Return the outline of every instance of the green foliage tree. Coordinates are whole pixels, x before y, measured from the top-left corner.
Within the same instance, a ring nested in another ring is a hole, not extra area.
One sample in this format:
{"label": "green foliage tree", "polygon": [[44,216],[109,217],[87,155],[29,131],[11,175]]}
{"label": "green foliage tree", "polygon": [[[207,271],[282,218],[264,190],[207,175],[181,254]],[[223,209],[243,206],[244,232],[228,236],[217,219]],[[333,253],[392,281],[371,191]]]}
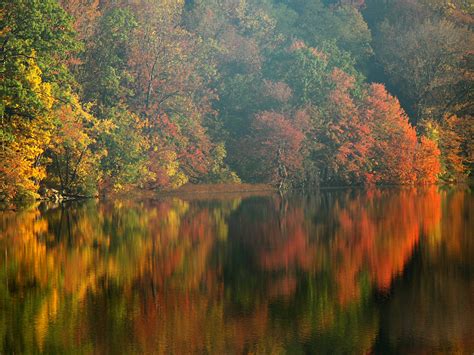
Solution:
{"label": "green foliage tree", "polygon": [[[384,182],[405,183],[417,181],[435,182],[438,170],[446,181],[456,181],[468,174],[474,160],[472,140],[472,49],[474,45],[472,9],[465,1],[429,0],[365,0],[238,0],[153,1],[149,0],[19,0],[2,4],[0,12],[1,139],[0,186],[2,199],[36,192],[40,185],[57,188],[70,194],[83,194],[137,186],[158,189],[177,187],[185,183],[239,181],[236,173],[246,180],[295,185]],[[405,177],[396,167],[388,167],[402,144],[408,142],[411,161]],[[401,105],[381,86],[368,85],[366,78],[384,82],[390,92],[399,96]],[[290,118],[304,111],[308,121],[302,126]],[[290,142],[289,149],[278,156],[278,140]],[[277,169],[291,171],[286,179],[275,173]],[[376,91],[381,105],[369,105]],[[418,125],[418,136],[403,112],[410,114],[410,122]],[[406,138],[401,144],[396,138],[397,134]],[[372,111],[380,107],[379,117]]]}
{"label": "green foliage tree", "polygon": [[70,18],[56,1],[19,0],[14,2],[3,2],[0,10],[1,26],[0,77],[2,84],[0,90],[1,101],[0,110],[2,124],[0,128],[1,148],[0,186],[2,198],[13,198],[35,193],[44,175],[44,163],[41,158],[49,142],[54,121],[52,113],[53,107],[63,101],[67,101],[70,89],[74,82],[67,68],[67,64],[71,57],[79,48],[79,44],[75,39]]}
{"label": "green foliage tree", "polygon": [[392,85],[407,98],[411,110],[417,118],[432,118],[441,119],[447,112],[462,114],[472,110],[473,94],[471,89],[473,84],[472,77],[472,54],[469,49],[474,46],[474,34],[466,28],[459,27],[446,19],[425,19],[421,22],[418,21],[408,26],[404,21],[393,23],[385,21],[381,24],[375,42],[377,53],[377,58],[382,65]]}
{"label": "green foliage tree", "polygon": [[[372,54],[371,43],[371,33],[359,10],[354,6],[343,4],[327,6],[322,1],[306,0],[290,0],[285,2],[288,9],[292,10],[298,15],[288,17],[294,21],[288,24],[288,19],[282,19],[285,23],[285,28],[291,32],[287,33],[295,36],[305,41],[308,45],[319,47],[323,41],[334,41],[340,49],[347,51],[356,59],[359,64],[364,65]],[[280,16],[286,16],[287,12],[283,12]]]}

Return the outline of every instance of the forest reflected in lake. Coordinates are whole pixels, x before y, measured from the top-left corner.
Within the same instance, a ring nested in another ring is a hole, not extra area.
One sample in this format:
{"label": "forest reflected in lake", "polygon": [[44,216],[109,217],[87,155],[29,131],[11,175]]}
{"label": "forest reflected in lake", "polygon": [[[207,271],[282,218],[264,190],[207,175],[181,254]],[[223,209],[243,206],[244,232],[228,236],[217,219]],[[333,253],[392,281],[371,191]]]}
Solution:
{"label": "forest reflected in lake", "polygon": [[451,352],[470,353],[474,348],[474,240],[474,195],[468,190],[431,188],[420,189],[331,190],[308,194],[249,196],[225,195],[218,198],[165,198],[140,202],[122,201],[99,202],[91,201],[63,206],[38,206],[19,212],[0,212],[0,353],[249,353],[414,353]]}

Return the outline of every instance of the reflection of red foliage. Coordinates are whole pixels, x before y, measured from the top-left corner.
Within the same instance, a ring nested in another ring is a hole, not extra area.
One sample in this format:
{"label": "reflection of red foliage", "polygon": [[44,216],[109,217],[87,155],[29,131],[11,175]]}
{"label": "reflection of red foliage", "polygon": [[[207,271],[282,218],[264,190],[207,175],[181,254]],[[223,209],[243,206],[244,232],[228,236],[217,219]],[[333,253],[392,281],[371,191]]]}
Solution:
{"label": "reflection of red foliage", "polygon": [[284,297],[288,298],[289,296],[293,295],[296,289],[297,285],[297,278],[293,275],[285,275],[285,277],[281,278],[269,285],[269,299],[280,297]]}
{"label": "reflection of red foliage", "polygon": [[277,202],[274,217],[267,216],[267,221],[247,227],[253,230],[247,234],[263,236],[258,242],[252,239],[252,248],[257,249],[259,262],[262,268],[268,271],[284,272],[283,278],[278,279],[269,286],[272,297],[280,295],[286,297],[296,289],[293,280],[295,273],[298,269],[308,272],[318,270],[329,262],[329,269],[333,272],[339,304],[345,304],[357,300],[360,296],[362,278],[365,274],[369,282],[381,290],[385,290],[389,288],[394,277],[401,274],[412,253],[420,237],[420,232],[430,233],[436,228],[441,216],[441,199],[436,187],[430,189],[401,191],[397,194],[386,194],[377,190],[373,190],[366,194],[344,199],[334,205],[328,231],[316,229],[306,220],[304,210],[299,206],[288,204],[283,213],[279,212],[281,205]]}
{"label": "reflection of red foliage", "polygon": [[[418,193],[414,191],[401,192],[398,196],[390,198],[388,202],[381,204],[381,200],[375,198],[370,201],[359,199],[352,200],[344,209],[338,211],[340,228],[336,235],[335,254],[335,259],[340,260],[340,265],[337,269],[337,278],[339,286],[339,301],[344,304],[359,296],[358,276],[361,272],[368,271],[370,279],[380,289],[389,289],[393,278],[402,272],[406,263],[412,255],[414,248],[420,237],[420,230],[430,230],[439,222],[441,208],[439,195],[434,187],[428,190]],[[387,198],[383,193],[380,197]]]}
{"label": "reflection of red foliage", "polygon": [[271,231],[272,240],[270,245],[259,254],[261,263],[264,268],[271,270],[292,268],[296,266],[306,270],[310,267],[312,259],[312,251],[308,244],[308,234],[304,227],[304,222],[302,217],[303,211],[299,209],[293,211],[285,216],[281,222],[281,226],[272,225],[277,228]]}

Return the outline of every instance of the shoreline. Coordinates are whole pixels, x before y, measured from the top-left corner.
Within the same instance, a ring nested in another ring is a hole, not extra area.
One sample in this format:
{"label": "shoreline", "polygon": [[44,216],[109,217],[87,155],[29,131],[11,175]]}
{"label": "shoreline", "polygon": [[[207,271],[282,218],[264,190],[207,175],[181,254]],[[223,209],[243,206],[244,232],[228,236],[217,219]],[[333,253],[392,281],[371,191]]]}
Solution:
{"label": "shoreline", "polygon": [[[278,188],[268,184],[256,183],[217,183],[215,184],[186,184],[176,189],[168,189],[159,191],[136,188],[115,192],[111,192],[100,195],[67,197],[58,201],[55,201],[44,197],[33,201],[24,201],[20,200],[7,202],[2,202],[6,205],[0,207],[0,211],[16,210],[36,202],[53,202],[57,203],[78,202],[93,199],[97,199],[101,201],[105,201],[117,199],[132,200],[151,200],[169,197],[174,197],[186,199],[227,199],[239,195],[240,197],[261,196],[267,196],[279,192]],[[388,184],[368,186],[360,185],[328,185],[302,189],[302,188],[289,189],[287,192],[292,193],[306,191],[317,191],[348,190],[352,189],[361,190],[368,190],[373,188],[390,189],[394,188],[398,189],[425,188],[431,186],[436,186],[440,188],[469,188],[474,186],[471,181],[467,181],[454,184],[450,183],[439,183],[428,185],[404,185]]]}

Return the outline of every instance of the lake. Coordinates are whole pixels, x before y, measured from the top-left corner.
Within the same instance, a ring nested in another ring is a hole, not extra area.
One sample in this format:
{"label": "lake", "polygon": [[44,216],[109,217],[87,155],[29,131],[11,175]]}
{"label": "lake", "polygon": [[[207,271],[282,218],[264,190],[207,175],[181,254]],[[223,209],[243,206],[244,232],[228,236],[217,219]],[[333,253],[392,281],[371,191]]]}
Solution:
{"label": "lake", "polygon": [[224,194],[218,196],[166,197],[143,201],[89,201],[60,206],[39,205],[19,212],[0,212],[0,353],[177,353],[211,353],[215,354],[268,353],[473,353],[474,346],[474,194],[467,189],[430,187],[415,189],[327,190],[308,194],[295,193],[282,197],[270,194],[252,195]]}

